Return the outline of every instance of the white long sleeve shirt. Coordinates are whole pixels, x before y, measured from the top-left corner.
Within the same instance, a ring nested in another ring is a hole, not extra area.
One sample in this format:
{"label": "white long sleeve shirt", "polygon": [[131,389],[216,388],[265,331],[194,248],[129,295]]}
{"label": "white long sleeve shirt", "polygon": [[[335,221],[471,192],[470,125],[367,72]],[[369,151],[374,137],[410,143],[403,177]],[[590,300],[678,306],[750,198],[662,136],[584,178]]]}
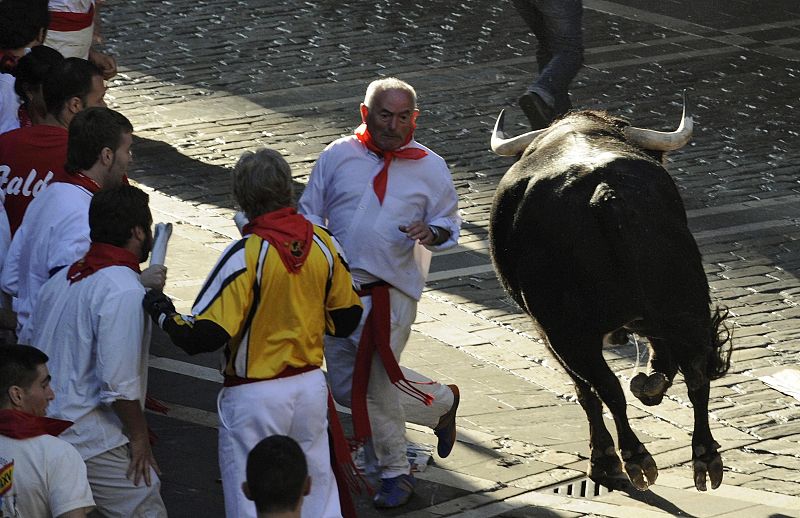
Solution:
{"label": "white long sleeve shirt", "polygon": [[11,242],[0,278],[1,289],[13,297],[13,307],[17,314],[17,332],[20,343],[30,343],[31,333],[26,327],[36,305],[40,288],[50,277],[52,271],[59,267],[68,266],[82,257],[88,250],[90,243],[88,213],[92,195],[86,188],[77,185],[58,182],[48,186],[29,205],[22,223]]}
{"label": "white long sleeve shirt", "polygon": [[85,460],[129,442],[121,422],[111,405],[116,400],[138,401],[144,406],[146,391],[151,322],[141,306],[145,291],[136,272],[125,266],[109,266],[71,285],[67,278],[67,269],[60,270],[42,287],[37,310],[33,318],[33,343],[50,357],[48,365],[52,378],[51,385],[56,395],[48,409],[48,416],[75,422],[59,436],[73,445]]}
{"label": "white long sleeve shirt", "polygon": [[[459,236],[461,221],[458,211],[458,200],[448,167],[441,157],[413,140],[407,146],[425,150],[429,154],[418,160],[395,158],[389,167],[386,194],[381,205],[373,189],[373,179],[383,168],[383,159],[369,150],[354,136],[348,136],[331,143],[320,156],[314,167],[307,186],[299,202],[299,211],[314,223],[328,227],[343,247],[355,281],[361,284],[383,280],[416,300],[420,299],[430,262],[430,251],[439,251],[455,246]],[[447,241],[435,247],[425,247],[407,237],[398,227],[418,220],[448,230],[451,234]]]}

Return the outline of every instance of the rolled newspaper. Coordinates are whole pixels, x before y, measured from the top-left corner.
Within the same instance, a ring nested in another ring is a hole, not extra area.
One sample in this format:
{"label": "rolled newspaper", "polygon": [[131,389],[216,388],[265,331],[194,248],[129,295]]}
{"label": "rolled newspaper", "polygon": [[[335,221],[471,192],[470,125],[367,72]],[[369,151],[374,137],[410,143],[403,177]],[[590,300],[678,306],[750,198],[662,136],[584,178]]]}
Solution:
{"label": "rolled newspaper", "polygon": [[172,228],[172,223],[157,223],[155,226],[154,242],[151,256],[150,265],[164,265],[167,248],[167,244],[171,236]]}
{"label": "rolled newspaper", "polygon": [[241,210],[235,213],[233,218],[236,225],[240,233],[243,234],[244,227],[249,221],[246,215]]}

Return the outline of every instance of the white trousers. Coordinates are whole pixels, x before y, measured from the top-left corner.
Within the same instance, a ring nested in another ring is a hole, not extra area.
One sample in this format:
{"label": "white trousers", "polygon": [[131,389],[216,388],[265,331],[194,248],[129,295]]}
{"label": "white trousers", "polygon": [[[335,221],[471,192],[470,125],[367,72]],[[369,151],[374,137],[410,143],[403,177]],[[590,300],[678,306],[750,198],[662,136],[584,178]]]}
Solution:
{"label": "white trousers", "polygon": [[261,440],[272,435],[287,435],[296,440],[305,454],[311,479],[311,493],[303,500],[302,513],[303,518],[341,518],[338,490],[332,470],[327,429],[327,387],[324,375],[320,368],[294,376],[223,388],[218,396],[219,428],[219,461],[223,484],[226,514],[228,518],[256,518],[255,504],[244,496],[241,486],[246,479],[246,463],[249,452]]}
{"label": "white trousers", "polygon": [[[402,368],[404,376],[409,380],[427,383],[414,386],[434,397],[431,407],[406,394],[391,383],[379,356],[375,353],[371,366],[367,397],[367,405],[372,433],[372,444],[381,478],[390,478],[411,472],[406,452],[405,421],[433,428],[438,424],[440,417],[449,411],[454,401],[453,392],[445,385],[440,384],[410,369]],[[335,400],[343,406],[351,407],[352,378],[358,345],[365,320],[371,309],[371,296],[361,297],[364,311],[360,325],[349,338],[325,337],[325,356],[330,384]],[[391,320],[390,344],[398,364],[416,316],[417,301],[394,288],[390,288]],[[371,471],[372,466],[367,466],[367,472]]]}
{"label": "white trousers", "polygon": [[127,444],[105,452],[86,460],[87,476],[97,508],[90,516],[101,516],[107,518],[167,518],[167,512],[160,494],[160,479],[153,469],[150,470],[151,486],[147,486],[142,479],[137,487],[126,475],[130,462],[129,449]]}
{"label": "white trousers", "polygon": [[91,47],[93,37],[94,23],[90,26],[78,31],[73,31],[65,32],[48,30],[45,43],[44,44],[59,51],[65,58],[76,57],[84,59],[88,59],[89,51]]}

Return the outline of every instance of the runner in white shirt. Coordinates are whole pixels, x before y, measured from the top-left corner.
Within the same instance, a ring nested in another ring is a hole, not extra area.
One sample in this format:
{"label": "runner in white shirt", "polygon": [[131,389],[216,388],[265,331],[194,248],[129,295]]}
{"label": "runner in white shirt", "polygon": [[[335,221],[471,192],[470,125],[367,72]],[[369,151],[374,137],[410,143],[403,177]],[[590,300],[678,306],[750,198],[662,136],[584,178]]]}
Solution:
{"label": "runner in white shirt", "polygon": [[41,287],[59,267],[67,266],[82,256],[89,249],[88,210],[93,192],[83,186],[57,182],[44,191],[30,204],[22,225],[18,230],[6,259],[8,267],[3,269],[3,290],[15,295],[13,307],[17,314],[18,323],[17,334],[20,343],[31,343],[32,335],[29,322]]}
{"label": "runner in white shirt", "polygon": [[[417,115],[416,94],[410,85],[393,77],[371,83],[361,106],[362,124],[353,136],[344,137],[329,145],[318,159],[299,203],[299,210],[315,224],[327,225],[344,249],[354,280],[360,284],[364,314],[360,327],[348,338],[325,337],[325,354],[331,388],[337,402],[353,408],[356,439],[362,440],[371,435],[382,483],[374,502],[377,507],[397,507],[405,504],[411,496],[415,482],[406,455],[405,420],[433,428],[439,438],[438,451],[441,457],[448,456],[455,441],[455,416],[458,403],[458,388],[454,385],[442,385],[408,369],[399,370],[397,363],[408,339],[430,263],[431,252],[454,247],[459,235],[458,199],[445,160],[412,139]],[[376,348],[371,367],[361,368],[357,351],[370,356],[371,346]],[[389,344],[375,335],[373,317],[389,335]],[[366,399],[367,377],[369,395]],[[368,408],[368,423],[364,415]]]}
{"label": "runner in white shirt", "polygon": [[73,421],[74,425],[62,434],[62,438],[74,445],[86,462],[88,477],[98,509],[104,517],[167,517],[161,497],[157,466],[150,447],[148,430],[143,411],[146,389],[151,324],[141,305],[145,290],[138,279],[139,263],[146,260],[152,245],[152,218],[148,206],[148,196],[140,189],[127,185],[100,190],[92,199],[89,214],[89,223],[93,240],[88,252],[81,260],[55,274],[43,287],[34,318],[34,342],[49,355],[56,398],[48,413],[51,417]]}
{"label": "runner in white shirt", "polygon": [[113,57],[102,53],[92,48],[93,43],[100,41],[98,6],[94,0],[50,0],[48,7],[50,14],[50,23],[45,44],[59,51],[65,58],[72,57],[77,57],[91,61],[101,69],[106,80],[116,75],[116,63]]}
{"label": "runner in white shirt", "polygon": [[46,410],[54,395],[50,385],[51,377],[46,364],[49,357],[38,349],[25,345],[2,345],[0,349],[0,516],[27,518],[52,517],[82,518],[95,505],[86,475],[86,467],[80,455],[72,445],[57,436],[70,426],[70,422],[45,417]]}
{"label": "runner in white shirt", "polygon": [[[88,208],[93,194],[103,188],[122,184],[131,159],[132,126],[129,120],[119,113],[107,108],[89,108],[78,113],[71,122],[68,140],[67,163],[67,181],[54,183],[39,194],[28,207],[22,222],[13,239],[5,261],[0,281],[3,291],[14,297],[13,306],[18,316],[17,332],[20,343],[30,343],[33,333],[31,318],[41,286],[59,269],[69,265],[80,258],[89,248]],[[152,266],[142,273],[142,283],[149,287],[162,284],[165,273],[164,266]]]}

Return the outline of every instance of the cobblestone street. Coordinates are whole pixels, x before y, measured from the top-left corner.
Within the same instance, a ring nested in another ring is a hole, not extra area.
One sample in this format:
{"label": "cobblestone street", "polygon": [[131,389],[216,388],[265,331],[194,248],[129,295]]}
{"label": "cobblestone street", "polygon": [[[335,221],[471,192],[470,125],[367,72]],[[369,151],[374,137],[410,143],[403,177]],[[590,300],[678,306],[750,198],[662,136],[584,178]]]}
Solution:
{"label": "cobblestone street", "polygon": [[[458,445],[449,459],[437,459],[422,474],[418,493],[406,509],[378,513],[364,497],[358,504],[362,516],[637,516],[800,516],[800,401],[767,383],[800,364],[800,15],[798,2],[779,0],[758,5],[744,0],[723,2],[584,0],[586,63],[572,87],[575,107],[607,110],[642,127],[671,131],[680,122],[681,92],[687,90],[696,128],[691,145],[669,155],[667,166],[681,192],[693,232],[702,251],[714,301],[730,309],[734,336],[733,366],[727,376],[711,384],[712,429],[725,461],[724,486],[713,492],[697,494],[691,480],[690,449],[693,412],[680,375],[661,406],[645,407],[628,393],[630,424],[654,456],[661,472],[657,485],[645,493],[612,492],[592,499],[567,497],[551,490],[583,477],[588,455],[588,428],[569,379],[545,348],[528,318],[508,299],[497,282],[488,255],[487,226],[494,188],[512,161],[489,152],[489,133],[501,108],[510,110],[512,133],[528,130],[515,101],[535,75],[535,42],[510,2],[378,1],[136,0],[106,3],[104,18],[105,47],[117,57],[121,73],[108,84],[110,105],[132,119],[137,135],[132,178],[150,192],[155,220],[177,224],[169,249],[167,291],[185,313],[220,251],[235,236],[228,170],[243,151],[265,146],[280,150],[291,164],[300,189],[322,148],[360,123],[357,109],[369,80],[392,74],[416,86],[421,110],[417,140],[444,156],[452,171],[465,224],[459,248],[436,257],[404,363],[462,389]],[[148,415],[161,438],[157,451],[164,475],[164,492],[171,516],[223,516],[216,452],[216,356],[189,357],[170,348],[157,335],[151,368],[151,392],[173,408],[168,416]],[[630,344],[606,349],[605,356],[626,387],[646,350]],[[434,445],[431,431],[410,427],[409,440]]]}

